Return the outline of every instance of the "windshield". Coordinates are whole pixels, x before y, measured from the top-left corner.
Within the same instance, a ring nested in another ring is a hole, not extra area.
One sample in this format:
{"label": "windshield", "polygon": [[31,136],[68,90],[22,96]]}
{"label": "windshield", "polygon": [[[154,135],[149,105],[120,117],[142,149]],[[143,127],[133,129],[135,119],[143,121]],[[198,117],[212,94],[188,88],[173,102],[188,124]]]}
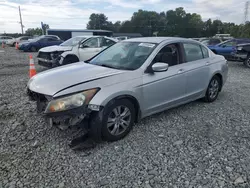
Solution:
{"label": "windshield", "polygon": [[145,61],[152,52],[156,46],[156,44],[150,43],[130,42],[119,42],[121,43],[117,43],[101,53],[88,63],[107,67],[111,68],[127,70],[135,70],[142,66]]}
{"label": "windshield", "polygon": [[225,43],[229,42],[231,40],[227,40],[222,42],[216,45],[218,45],[219,46],[224,44]]}
{"label": "windshield", "polygon": [[88,37],[86,37],[76,36],[78,37],[74,37],[62,43],[60,46],[74,46],[78,44],[79,42],[87,38]]}
{"label": "windshield", "polygon": [[221,46],[226,46],[224,47],[228,46],[229,47],[237,45],[236,44],[236,42],[232,40],[227,40],[223,42],[222,42],[216,45]]}

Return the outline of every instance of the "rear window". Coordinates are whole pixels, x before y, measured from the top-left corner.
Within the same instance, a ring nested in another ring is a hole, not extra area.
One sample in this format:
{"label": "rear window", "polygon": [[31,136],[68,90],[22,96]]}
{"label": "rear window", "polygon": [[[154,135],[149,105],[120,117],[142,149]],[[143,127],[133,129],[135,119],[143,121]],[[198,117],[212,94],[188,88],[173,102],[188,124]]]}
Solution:
{"label": "rear window", "polygon": [[195,61],[198,60],[203,59],[203,54],[201,50],[201,47],[199,45],[195,44],[188,43],[184,43],[183,45],[185,52],[187,62]]}
{"label": "rear window", "polygon": [[209,57],[209,53],[207,49],[205,47],[201,46],[202,51],[203,55],[204,58],[208,58]]}

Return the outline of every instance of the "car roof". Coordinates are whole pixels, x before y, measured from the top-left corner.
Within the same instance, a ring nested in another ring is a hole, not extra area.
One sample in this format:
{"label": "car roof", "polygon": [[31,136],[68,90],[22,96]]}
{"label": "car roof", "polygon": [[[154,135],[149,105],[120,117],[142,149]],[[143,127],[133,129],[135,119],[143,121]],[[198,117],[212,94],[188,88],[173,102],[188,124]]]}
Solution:
{"label": "car roof", "polygon": [[189,39],[178,37],[143,37],[139,38],[134,38],[125,40],[125,41],[134,42],[141,42],[154,43],[158,43],[158,44],[164,41],[168,41],[169,42],[173,41],[173,42],[177,40],[190,41],[194,41],[193,39]]}

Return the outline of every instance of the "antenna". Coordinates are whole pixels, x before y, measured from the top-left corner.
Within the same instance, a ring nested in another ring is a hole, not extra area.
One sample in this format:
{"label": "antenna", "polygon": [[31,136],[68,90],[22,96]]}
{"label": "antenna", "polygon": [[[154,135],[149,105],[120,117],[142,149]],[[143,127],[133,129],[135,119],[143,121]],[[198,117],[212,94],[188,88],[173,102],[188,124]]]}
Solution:
{"label": "antenna", "polygon": [[249,6],[249,2],[248,0],[245,4],[244,18],[244,22],[243,20],[244,24],[248,21],[248,12]]}
{"label": "antenna", "polygon": [[22,18],[20,6],[19,7],[19,11],[20,21],[22,34],[23,34],[23,30],[24,26],[22,22]]}

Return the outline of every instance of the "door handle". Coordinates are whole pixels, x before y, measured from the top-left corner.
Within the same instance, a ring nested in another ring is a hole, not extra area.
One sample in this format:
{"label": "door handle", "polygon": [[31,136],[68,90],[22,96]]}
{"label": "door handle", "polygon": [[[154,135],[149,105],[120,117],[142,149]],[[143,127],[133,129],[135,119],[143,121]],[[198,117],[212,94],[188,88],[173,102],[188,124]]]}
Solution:
{"label": "door handle", "polygon": [[208,65],[211,63],[209,62],[204,63],[207,65]]}
{"label": "door handle", "polygon": [[181,73],[185,70],[183,69],[179,69],[178,72],[179,75]]}

